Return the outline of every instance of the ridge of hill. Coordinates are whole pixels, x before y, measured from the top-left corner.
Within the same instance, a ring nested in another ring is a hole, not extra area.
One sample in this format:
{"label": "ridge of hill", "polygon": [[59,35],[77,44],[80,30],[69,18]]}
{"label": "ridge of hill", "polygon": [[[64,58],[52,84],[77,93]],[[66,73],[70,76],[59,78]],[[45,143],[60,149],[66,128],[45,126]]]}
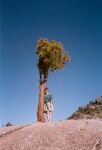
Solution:
{"label": "ridge of hill", "polygon": [[66,119],[94,119],[92,118],[96,119],[97,118],[102,119],[102,96],[97,97],[94,101],[91,101],[86,105],[82,107],[80,107],[75,111],[77,112],[75,112],[69,117]]}

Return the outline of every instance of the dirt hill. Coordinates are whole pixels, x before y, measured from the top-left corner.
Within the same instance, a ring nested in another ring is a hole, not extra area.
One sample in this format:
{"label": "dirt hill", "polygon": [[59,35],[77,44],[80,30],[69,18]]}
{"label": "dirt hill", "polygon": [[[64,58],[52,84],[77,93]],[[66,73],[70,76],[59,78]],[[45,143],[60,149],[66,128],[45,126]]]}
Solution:
{"label": "dirt hill", "polygon": [[89,120],[85,119],[77,120],[71,120],[61,121],[49,123],[35,123],[30,125],[20,126],[16,126],[4,127],[0,129],[0,150],[102,150],[102,121],[99,119],[93,119]]}
{"label": "dirt hill", "polygon": [[87,106],[79,107],[77,111],[72,114],[68,119],[87,119],[98,118],[102,119],[102,96],[101,96],[97,98],[93,101],[90,101],[89,104],[85,105]]}

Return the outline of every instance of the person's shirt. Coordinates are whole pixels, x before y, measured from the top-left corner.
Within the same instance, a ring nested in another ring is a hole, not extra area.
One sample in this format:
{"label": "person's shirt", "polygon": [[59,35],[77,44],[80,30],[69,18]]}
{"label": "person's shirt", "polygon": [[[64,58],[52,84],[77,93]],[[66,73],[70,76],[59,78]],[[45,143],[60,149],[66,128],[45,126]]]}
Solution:
{"label": "person's shirt", "polygon": [[47,93],[44,93],[44,103],[49,102],[53,101],[52,100],[52,95],[49,93],[45,94]]}

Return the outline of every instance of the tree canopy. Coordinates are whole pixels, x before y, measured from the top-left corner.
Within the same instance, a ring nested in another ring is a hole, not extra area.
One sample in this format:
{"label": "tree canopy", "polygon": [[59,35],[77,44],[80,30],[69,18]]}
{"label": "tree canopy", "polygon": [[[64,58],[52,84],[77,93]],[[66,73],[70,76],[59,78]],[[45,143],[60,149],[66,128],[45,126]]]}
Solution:
{"label": "tree canopy", "polygon": [[48,76],[48,72],[50,71],[54,72],[55,70],[64,68],[64,67],[67,61],[68,62],[70,59],[70,55],[64,52],[64,49],[62,43],[58,42],[54,40],[49,41],[48,39],[44,38],[40,38],[37,43],[37,49],[36,53],[38,56],[39,57],[38,66],[40,77],[40,81],[42,81],[42,75],[47,81]]}

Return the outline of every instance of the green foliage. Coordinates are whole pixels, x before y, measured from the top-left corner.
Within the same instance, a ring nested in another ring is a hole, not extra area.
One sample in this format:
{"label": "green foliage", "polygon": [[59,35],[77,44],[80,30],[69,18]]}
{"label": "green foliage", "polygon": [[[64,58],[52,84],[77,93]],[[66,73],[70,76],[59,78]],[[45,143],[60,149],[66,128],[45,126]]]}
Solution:
{"label": "green foliage", "polygon": [[13,126],[12,123],[8,122],[7,122],[5,126],[5,127],[12,126]]}
{"label": "green foliage", "polygon": [[78,112],[84,111],[83,110],[83,108],[82,107],[78,107],[77,113]]}
{"label": "green foliage", "polygon": [[91,100],[89,103],[89,105],[95,104],[93,103],[95,102]]}
{"label": "green foliage", "polygon": [[37,49],[36,54],[37,54],[39,58],[38,67],[40,75],[40,80],[42,79],[42,75],[44,75],[44,79],[47,79],[48,77],[48,72],[50,71],[54,72],[55,70],[64,68],[64,67],[66,63],[67,62],[71,59],[70,58],[69,54],[65,53],[64,50],[63,45],[59,42],[53,41],[55,40],[50,41],[47,39],[42,39],[44,38],[40,39],[39,39],[37,43]]}

